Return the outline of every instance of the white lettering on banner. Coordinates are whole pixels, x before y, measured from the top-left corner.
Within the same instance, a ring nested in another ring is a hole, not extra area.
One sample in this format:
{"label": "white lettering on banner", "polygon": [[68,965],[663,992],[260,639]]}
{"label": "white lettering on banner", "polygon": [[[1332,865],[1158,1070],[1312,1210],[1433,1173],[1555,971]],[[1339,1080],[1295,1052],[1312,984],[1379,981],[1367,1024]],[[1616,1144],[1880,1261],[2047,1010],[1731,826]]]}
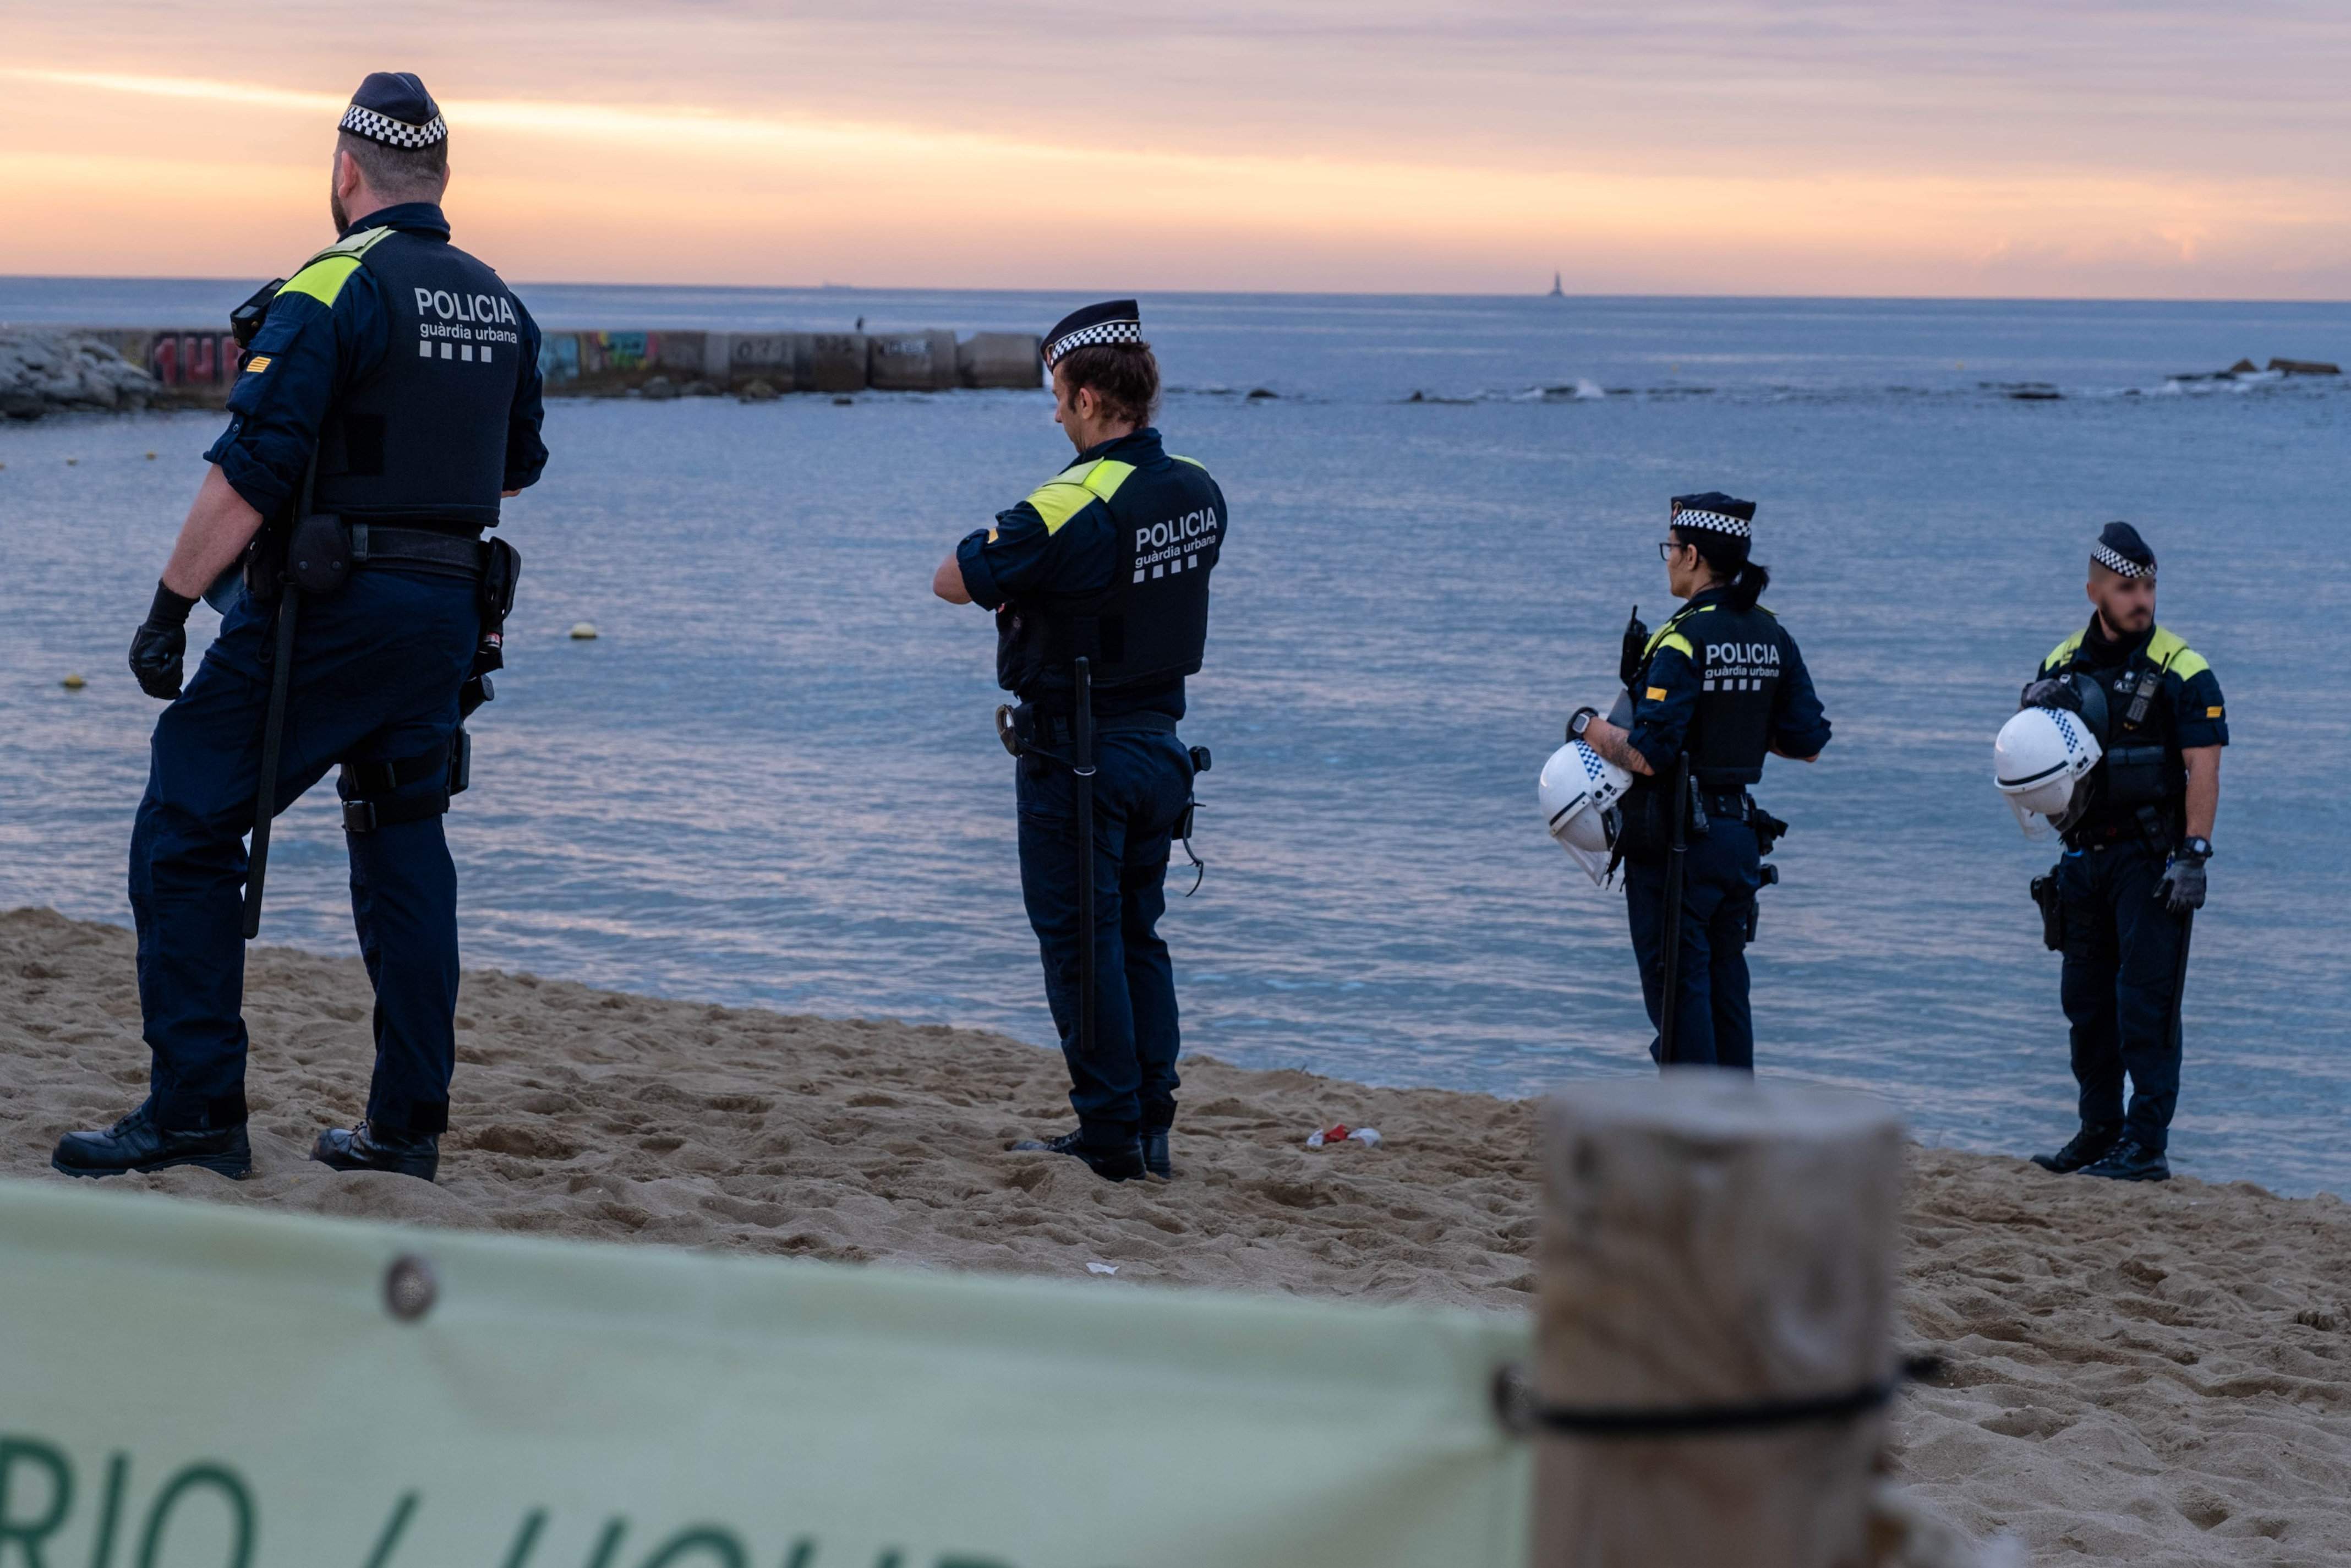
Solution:
{"label": "white lettering on banner", "polygon": [[[1377,1562],[1520,1568],[1529,1561],[1532,1445],[1494,1417],[1494,1369],[1531,1354],[1525,1316],[1177,1291],[1104,1292],[1076,1281],[1016,1281],[379,1225],[0,1181],[0,1563],[222,1565],[523,1563],[538,1568],[905,1563],[906,1568],[1093,1568],[1114,1536],[1118,1568],[1356,1568]],[[413,1322],[386,1312],[386,1265],[413,1253],[439,1286]],[[1071,1397],[1050,1428],[1000,1420],[1032,1399],[1040,1367]],[[223,1423],[225,1408],[267,1409],[269,1421]],[[141,1408],[135,1433],[108,1413]]]}

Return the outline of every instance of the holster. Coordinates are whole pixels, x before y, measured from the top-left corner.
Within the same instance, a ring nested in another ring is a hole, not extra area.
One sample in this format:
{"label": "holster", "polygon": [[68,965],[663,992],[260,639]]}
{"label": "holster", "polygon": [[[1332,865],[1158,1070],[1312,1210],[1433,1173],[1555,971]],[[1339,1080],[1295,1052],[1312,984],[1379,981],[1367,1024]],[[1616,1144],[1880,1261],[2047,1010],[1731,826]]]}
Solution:
{"label": "holster", "polygon": [[2044,946],[2051,951],[2062,951],[2064,944],[2064,920],[2063,901],[2059,890],[2057,867],[2053,866],[2050,872],[2032,879],[2029,886],[2031,897],[2041,912]]}

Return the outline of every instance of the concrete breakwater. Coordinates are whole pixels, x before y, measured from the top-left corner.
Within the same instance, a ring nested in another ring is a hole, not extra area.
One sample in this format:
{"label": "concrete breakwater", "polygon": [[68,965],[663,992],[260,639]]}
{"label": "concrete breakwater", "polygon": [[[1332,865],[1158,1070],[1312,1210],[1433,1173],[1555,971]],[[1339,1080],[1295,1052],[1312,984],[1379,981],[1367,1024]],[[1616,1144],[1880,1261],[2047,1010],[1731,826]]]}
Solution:
{"label": "concrete breakwater", "polygon": [[[920,329],[893,332],[740,332],[667,329],[544,331],[538,363],[549,396],[778,395],[790,392],[939,392],[967,388],[1036,388],[1043,383],[1039,339],[1030,334]],[[225,329],[93,328],[41,336],[102,346],[152,383],[145,399],[158,404],[219,405],[238,371],[238,350]]]}

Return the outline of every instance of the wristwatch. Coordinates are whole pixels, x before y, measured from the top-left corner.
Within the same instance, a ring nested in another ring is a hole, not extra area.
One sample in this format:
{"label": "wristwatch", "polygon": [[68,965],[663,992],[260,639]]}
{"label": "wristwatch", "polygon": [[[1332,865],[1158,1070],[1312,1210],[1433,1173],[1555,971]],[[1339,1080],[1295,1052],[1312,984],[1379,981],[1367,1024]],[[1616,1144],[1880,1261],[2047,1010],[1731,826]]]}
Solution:
{"label": "wristwatch", "polygon": [[2212,845],[2207,838],[2190,836],[2183,840],[2179,849],[2179,857],[2195,863],[2201,863],[2210,858],[2213,852]]}
{"label": "wristwatch", "polygon": [[1571,742],[1582,739],[1590,723],[1598,716],[1597,709],[1585,706],[1576,710],[1568,722],[1566,728],[1566,739]]}

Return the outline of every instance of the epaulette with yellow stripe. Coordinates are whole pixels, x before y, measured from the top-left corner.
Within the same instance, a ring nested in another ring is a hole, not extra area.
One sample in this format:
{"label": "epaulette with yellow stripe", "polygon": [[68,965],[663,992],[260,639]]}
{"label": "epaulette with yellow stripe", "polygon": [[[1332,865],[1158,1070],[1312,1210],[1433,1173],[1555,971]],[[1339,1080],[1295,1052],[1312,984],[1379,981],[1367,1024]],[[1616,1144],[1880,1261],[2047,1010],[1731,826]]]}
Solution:
{"label": "epaulette with yellow stripe", "polygon": [[1072,465],[1032,492],[1026,501],[1041,517],[1049,535],[1057,534],[1071,518],[1095,500],[1109,501],[1134,470],[1134,465],[1107,458]]}
{"label": "epaulette with yellow stripe", "polygon": [[393,232],[389,226],[358,231],[318,253],[290,277],[279,291],[281,296],[290,294],[310,297],[331,308],[351,274],[359,268],[367,251]]}

